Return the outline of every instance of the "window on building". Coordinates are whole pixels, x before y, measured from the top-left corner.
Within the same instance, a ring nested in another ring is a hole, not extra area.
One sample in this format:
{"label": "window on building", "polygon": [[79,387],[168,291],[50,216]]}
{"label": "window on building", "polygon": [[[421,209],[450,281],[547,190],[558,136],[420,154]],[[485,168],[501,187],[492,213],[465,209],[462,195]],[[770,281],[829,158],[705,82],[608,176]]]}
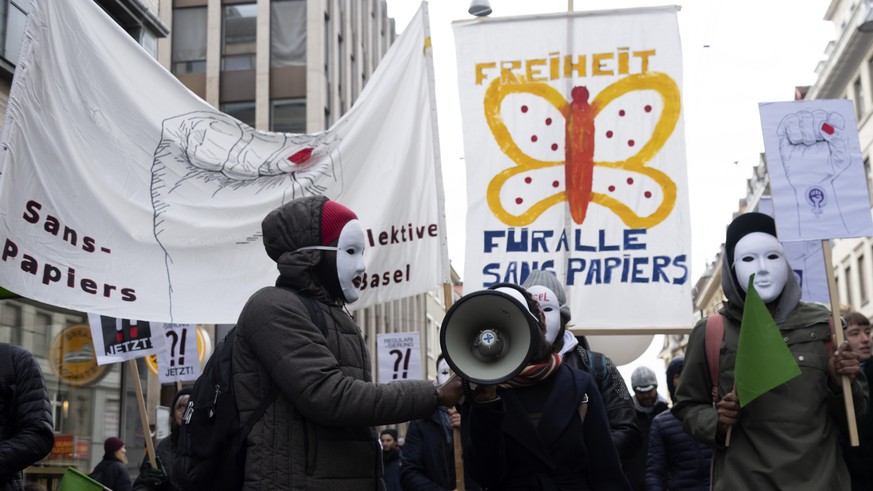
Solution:
{"label": "window on building", "polygon": [[865,260],[865,256],[862,254],[858,256],[858,263],[859,275],[858,279],[859,287],[859,292],[861,305],[866,305],[869,301],[868,297],[867,290],[865,283],[865,273],[867,270]]}
{"label": "window on building", "polygon": [[246,102],[236,102],[224,103],[220,105],[220,110],[225,113],[252,127],[255,126],[255,101],[248,101]]}
{"label": "window on building", "polygon": [[844,270],[844,274],[846,290],[846,302],[850,305],[854,305],[854,299],[851,285],[852,273],[851,266],[847,266]]}
{"label": "window on building", "polygon": [[197,7],[195,8],[178,8],[173,10],[172,53],[172,70],[173,74],[188,73],[205,73],[206,69],[207,34],[207,7]]}
{"label": "window on building", "polygon": [[864,115],[866,110],[865,105],[865,100],[861,77],[860,76],[853,82],[853,93],[857,119],[858,117],[859,122]]}
{"label": "window on building", "polygon": [[307,38],[306,25],[307,21],[306,2],[302,0],[288,0],[280,1],[274,0],[271,4],[270,56],[271,60],[271,67],[300,66],[306,66],[306,54]]}
{"label": "window on building", "polygon": [[19,338],[22,325],[22,307],[16,304],[5,302],[0,307],[0,342],[6,342],[12,344],[20,344]]}
{"label": "window on building", "polygon": [[872,204],[873,202],[873,173],[871,173],[870,161],[869,156],[864,158],[863,163],[868,189],[868,196]]}
{"label": "window on building", "polygon": [[0,8],[2,8],[0,24],[0,55],[12,64],[17,64],[19,58],[25,24],[29,8],[30,0],[7,0],[0,2]]}
{"label": "window on building", "polygon": [[35,319],[33,333],[33,343],[31,350],[35,353],[41,353],[48,352],[49,348],[49,343],[52,327],[52,316],[45,312],[37,312],[35,315]]}
{"label": "window on building", "polygon": [[295,133],[306,133],[306,102],[305,98],[295,98],[293,99],[272,100],[271,105],[271,130],[276,132]]}
{"label": "window on building", "polygon": [[255,70],[256,38],[256,20],[257,8],[255,4],[239,4],[223,6],[222,55],[221,71]]}

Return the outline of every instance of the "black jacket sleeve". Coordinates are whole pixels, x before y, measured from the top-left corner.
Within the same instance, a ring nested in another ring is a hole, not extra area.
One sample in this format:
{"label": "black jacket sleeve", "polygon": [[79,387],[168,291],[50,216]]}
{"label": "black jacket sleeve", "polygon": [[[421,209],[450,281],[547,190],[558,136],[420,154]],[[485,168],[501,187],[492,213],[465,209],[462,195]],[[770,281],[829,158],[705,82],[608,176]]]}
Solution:
{"label": "black jacket sleeve", "polygon": [[52,449],[54,441],[53,421],[47,392],[43,376],[38,363],[28,351],[16,346],[12,346],[12,361],[14,373],[14,385],[12,389],[12,400],[0,400],[0,405],[5,413],[10,415],[3,432],[8,436],[0,442],[0,482],[10,479],[19,471],[44,458]]}

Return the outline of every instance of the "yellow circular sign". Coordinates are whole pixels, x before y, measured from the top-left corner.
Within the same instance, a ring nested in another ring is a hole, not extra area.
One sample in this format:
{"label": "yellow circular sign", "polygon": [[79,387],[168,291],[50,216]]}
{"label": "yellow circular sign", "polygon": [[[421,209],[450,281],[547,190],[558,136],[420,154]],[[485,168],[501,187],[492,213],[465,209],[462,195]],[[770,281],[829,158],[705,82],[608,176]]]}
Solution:
{"label": "yellow circular sign", "polygon": [[88,386],[98,381],[109,372],[110,365],[98,365],[89,325],[80,324],[67,327],[58,334],[53,340],[49,355],[50,366],[55,374],[63,381],[72,386]]}
{"label": "yellow circular sign", "polygon": [[[200,325],[196,325],[198,359],[201,366],[203,364],[208,348],[211,348],[211,342],[208,335]],[[156,355],[150,355],[145,358],[146,367],[155,375],[159,375]]]}

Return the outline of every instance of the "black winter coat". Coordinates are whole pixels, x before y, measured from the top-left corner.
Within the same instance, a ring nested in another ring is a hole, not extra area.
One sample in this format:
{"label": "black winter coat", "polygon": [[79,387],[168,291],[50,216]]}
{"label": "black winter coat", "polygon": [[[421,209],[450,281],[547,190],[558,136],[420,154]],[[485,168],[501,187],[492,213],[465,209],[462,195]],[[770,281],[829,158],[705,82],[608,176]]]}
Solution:
{"label": "black winter coat", "polygon": [[[405,491],[447,491],[455,489],[456,479],[454,457],[453,433],[448,417],[447,409],[441,407],[429,417],[411,422],[407,430],[402,456],[401,471],[401,485]],[[465,473],[465,490],[470,491],[479,491],[479,486],[470,478],[469,473]]]}
{"label": "black winter coat", "polygon": [[[620,462],[611,437],[603,403],[591,375],[563,364],[551,377],[552,386],[545,402],[539,423],[535,428],[524,406],[530,393],[524,388],[498,389],[499,400],[480,404],[469,402],[461,405],[463,442],[465,470],[480,484],[490,490],[559,491],[628,491],[630,487],[621,471]],[[583,424],[579,412],[579,406],[587,393],[588,398],[587,413]]]}
{"label": "black winter coat", "polygon": [[[574,349],[565,354],[563,360],[564,364],[590,373],[594,378],[606,409],[612,438],[621,460],[629,459],[639,449],[643,442],[643,436],[636,422],[636,416],[632,399],[621,375],[611,360],[603,354],[589,351],[578,344]],[[592,357],[602,361],[603,366],[596,367],[592,366]]]}
{"label": "black winter coat", "polygon": [[710,472],[712,449],[708,446],[699,442],[684,431],[682,424],[670,411],[664,411],[654,418],[650,429],[645,484],[646,491],[706,491],[710,489]]}
{"label": "black winter coat", "polygon": [[[38,363],[29,352],[19,346],[10,346],[13,371],[13,375],[10,379],[13,385],[8,387],[6,378],[0,373],[0,491],[17,491],[23,489],[22,470],[45,457],[54,445],[53,421],[48,397],[43,376]],[[0,348],[0,356],[6,351]]]}
{"label": "black winter coat", "polygon": [[130,476],[126,467],[123,463],[110,454],[106,454],[89,476],[93,479],[99,482],[113,491],[132,491],[132,486]]}

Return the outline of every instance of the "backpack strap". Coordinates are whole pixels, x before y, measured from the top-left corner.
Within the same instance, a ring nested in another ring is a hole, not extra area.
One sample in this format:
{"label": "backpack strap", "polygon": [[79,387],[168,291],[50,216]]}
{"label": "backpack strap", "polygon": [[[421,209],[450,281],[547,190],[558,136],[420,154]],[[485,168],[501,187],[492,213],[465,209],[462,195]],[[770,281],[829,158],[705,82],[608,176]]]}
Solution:
{"label": "backpack strap", "polygon": [[[243,443],[253,428],[256,422],[261,419],[267,409],[275,400],[278,394],[278,387],[272,383],[267,393],[250,416],[246,419],[239,436],[239,444]],[[327,326],[322,312],[313,299],[304,295],[297,294],[306,307],[310,317],[319,328],[323,335],[327,336]]]}
{"label": "backpack strap", "polygon": [[718,401],[718,388],[720,364],[720,346],[724,338],[724,317],[720,314],[716,313],[709,316],[706,321],[705,340],[705,356],[710,375],[710,379],[712,384],[712,398],[715,405]]}
{"label": "backpack strap", "polygon": [[607,361],[606,356],[601,353],[592,351],[590,354],[590,361],[594,376],[599,379],[604,380],[608,377]]}

